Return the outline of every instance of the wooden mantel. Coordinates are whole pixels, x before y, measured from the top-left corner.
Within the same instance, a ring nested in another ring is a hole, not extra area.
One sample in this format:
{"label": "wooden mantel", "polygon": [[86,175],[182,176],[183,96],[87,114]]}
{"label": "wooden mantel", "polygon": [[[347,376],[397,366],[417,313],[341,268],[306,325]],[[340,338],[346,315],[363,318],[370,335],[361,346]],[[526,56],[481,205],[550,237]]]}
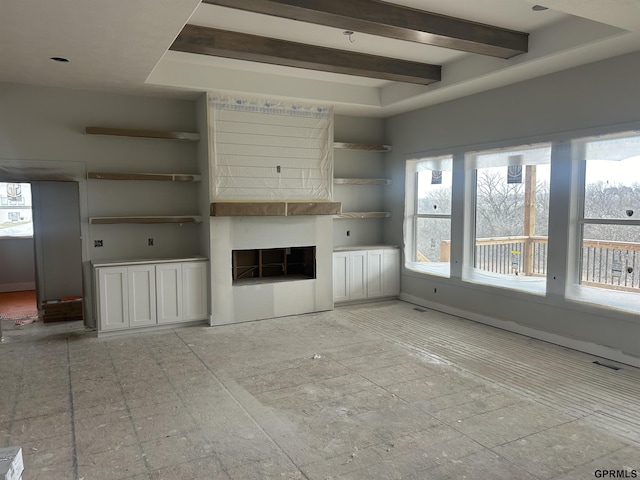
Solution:
{"label": "wooden mantel", "polygon": [[286,216],[309,215],[336,215],[341,213],[341,202],[301,202],[276,201],[272,202],[213,202],[210,206],[210,216]]}

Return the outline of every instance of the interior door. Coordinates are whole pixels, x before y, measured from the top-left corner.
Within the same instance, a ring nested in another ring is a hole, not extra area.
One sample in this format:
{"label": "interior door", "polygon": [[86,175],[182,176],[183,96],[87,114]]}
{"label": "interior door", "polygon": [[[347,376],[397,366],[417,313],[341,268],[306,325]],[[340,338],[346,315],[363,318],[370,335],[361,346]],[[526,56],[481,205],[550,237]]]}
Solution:
{"label": "interior door", "polygon": [[80,221],[79,188],[77,182],[37,181],[31,183],[33,205],[36,275],[38,302],[72,296],[83,296],[82,277],[82,251]]}

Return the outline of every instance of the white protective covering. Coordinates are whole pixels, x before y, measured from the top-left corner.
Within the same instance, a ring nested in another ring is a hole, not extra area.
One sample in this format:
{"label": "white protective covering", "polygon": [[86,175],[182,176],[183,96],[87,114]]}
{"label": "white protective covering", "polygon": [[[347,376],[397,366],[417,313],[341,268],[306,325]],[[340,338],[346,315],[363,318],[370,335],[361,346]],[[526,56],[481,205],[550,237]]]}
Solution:
{"label": "white protective covering", "polygon": [[317,200],[331,200],[332,195],[333,159],[333,112],[331,107],[286,102],[282,101],[241,97],[222,94],[210,94],[209,99],[211,127],[210,142],[211,201]]}

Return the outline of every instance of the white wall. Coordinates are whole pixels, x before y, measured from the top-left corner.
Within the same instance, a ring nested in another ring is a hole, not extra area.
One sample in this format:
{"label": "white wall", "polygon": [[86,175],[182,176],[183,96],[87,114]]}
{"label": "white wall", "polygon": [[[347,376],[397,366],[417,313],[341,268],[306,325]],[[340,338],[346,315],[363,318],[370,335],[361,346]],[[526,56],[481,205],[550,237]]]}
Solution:
{"label": "white wall", "polygon": [[[332,268],[332,217],[320,215],[308,216],[270,217],[211,217],[211,264],[213,290],[212,295],[212,324],[217,325],[333,309]],[[232,284],[232,250],[279,248],[297,246],[316,246],[316,278],[312,279],[269,282],[241,286]]]}
{"label": "white wall", "polygon": [[[387,169],[394,182],[393,188],[387,190],[386,207],[393,212],[393,217],[385,221],[384,238],[386,243],[402,243],[402,227],[404,204],[404,163],[409,154],[417,152],[436,154],[490,146],[524,143],[539,139],[561,138],[571,132],[590,132],[595,128],[618,125],[622,128],[640,125],[640,96],[637,91],[640,74],[640,52],[558,73],[390,118],[386,123],[386,134],[394,150],[387,155]],[[467,283],[455,278],[447,279],[416,274],[403,270],[402,287],[403,298],[517,331],[631,363],[640,364],[640,319],[638,315],[571,302],[559,297],[540,297]],[[451,226],[455,231],[462,232],[460,223]]]}
{"label": "white wall", "polygon": [[[60,168],[71,171],[80,188],[81,225],[83,230],[83,271],[85,282],[85,296],[87,300],[91,291],[90,261],[119,258],[206,255],[200,245],[201,225],[88,225],[88,216],[119,215],[177,215],[198,213],[198,186],[169,182],[121,182],[84,180],[87,171],[185,173],[198,173],[196,154],[198,143],[151,139],[85,135],[85,126],[102,126],[196,132],[195,102],[190,101],[8,84],[0,84],[0,173],[6,164],[27,174],[38,170],[38,177],[30,180],[47,179],[46,170]],[[95,239],[102,239],[105,247],[93,248]],[[155,247],[147,247],[147,237],[154,237]]]}

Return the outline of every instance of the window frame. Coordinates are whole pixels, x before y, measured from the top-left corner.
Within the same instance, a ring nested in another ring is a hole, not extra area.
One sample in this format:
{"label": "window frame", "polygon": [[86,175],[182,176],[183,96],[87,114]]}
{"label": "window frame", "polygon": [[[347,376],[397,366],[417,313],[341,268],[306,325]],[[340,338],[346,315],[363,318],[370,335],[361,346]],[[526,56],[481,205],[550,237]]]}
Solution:
{"label": "window frame", "polygon": [[[492,154],[506,154],[545,148],[549,149],[549,162],[531,163],[522,163],[523,167],[527,165],[548,165],[551,172],[554,145],[556,141],[552,140],[539,139],[534,142],[521,142],[492,148],[474,149],[469,149],[464,153],[465,175],[471,181],[468,185],[469,205],[469,218],[464,222],[468,233],[464,239],[466,255],[464,257],[462,272],[462,280],[477,285],[485,285],[489,287],[502,288],[535,295],[546,296],[548,287],[547,278],[549,274],[547,257],[546,276],[526,276],[510,275],[484,270],[476,267],[476,247],[478,220],[477,216],[478,202],[478,187],[479,169],[499,167],[501,165],[493,165],[481,166],[482,161],[479,157]],[[551,215],[551,201],[549,201],[549,220]],[[548,184],[551,185],[551,173]]]}
{"label": "window frame", "polygon": [[[407,159],[405,165],[407,171],[405,177],[405,207],[408,211],[405,215],[404,237],[405,241],[405,259],[404,266],[410,271],[422,274],[451,278],[450,259],[446,262],[430,262],[436,265],[435,269],[419,268],[418,264],[423,263],[418,261],[416,254],[418,242],[418,223],[420,219],[442,219],[449,220],[450,229],[449,233],[451,237],[453,197],[449,206],[449,213],[419,213],[419,181],[420,165],[433,164],[440,162],[450,162],[450,171],[452,176],[451,189],[453,194],[453,172],[454,154],[444,154]],[[412,199],[411,206],[407,200],[409,183],[411,187],[411,193]],[[438,266],[443,267],[445,263],[447,268],[442,268],[435,272]],[[410,244],[406,243],[407,238],[411,239]],[[407,235],[409,224],[411,232]],[[426,170],[435,171],[433,167]],[[411,174],[411,185],[408,179]]]}
{"label": "window frame", "polygon": [[0,239],[32,239],[34,236],[34,225],[32,197],[31,186],[30,182],[18,181],[0,181],[3,185],[16,184],[21,185],[21,187],[28,186],[28,195],[21,195],[25,200],[25,205],[4,205],[0,204],[0,210],[29,210],[31,219],[30,218],[31,234],[25,235],[7,234],[4,229],[0,229]]}
{"label": "window frame", "polygon": [[589,141],[601,137],[622,138],[632,135],[640,137],[640,132],[632,130],[627,130],[614,133],[584,137],[574,137],[571,142],[571,149],[577,173],[576,178],[576,226],[571,250],[568,254],[574,257],[573,267],[568,273],[566,289],[566,299],[592,303],[607,308],[625,309],[640,312],[638,305],[640,293],[632,291],[609,289],[597,286],[582,284],[584,230],[585,226],[593,225],[632,226],[640,228],[640,219],[622,218],[591,218],[585,216],[587,180],[587,156],[586,147]]}

